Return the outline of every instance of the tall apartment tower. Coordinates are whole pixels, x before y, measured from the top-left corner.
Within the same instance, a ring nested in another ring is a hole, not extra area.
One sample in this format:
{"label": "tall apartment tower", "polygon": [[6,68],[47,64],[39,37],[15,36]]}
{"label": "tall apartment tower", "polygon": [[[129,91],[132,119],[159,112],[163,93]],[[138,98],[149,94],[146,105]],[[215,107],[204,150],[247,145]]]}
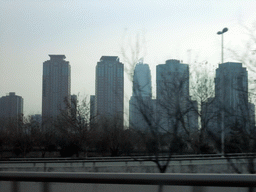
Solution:
{"label": "tall apartment tower", "polygon": [[23,98],[20,96],[15,95],[15,92],[10,92],[9,95],[1,97],[0,100],[0,130],[2,130],[8,127],[9,123],[12,123],[15,127],[17,126],[19,121],[22,121],[23,109]]}
{"label": "tall apartment tower", "polygon": [[129,102],[129,124],[130,128],[144,132],[151,128],[150,126],[153,126],[153,120],[154,115],[152,105],[152,93],[151,76],[151,72],[148,64],[144,64],[141,62],[135,66],[133,78],[133,88],[132,95]]}
{"label": "tall apartment tower", "polygon": [[123,127],[124,103],[124,66],[119,60],[118,56],[102,56],[97,64],[96,69],[96,79],[95,102],[95,106],[97,118],[98,122],[105,120],[112,121],[118,124],[118,126]]}
{"label": "tall apartment tower", "polygon": [[184,124],[182,126],[182,121],[186,123],[188,122],[188,115],[187,111],[189,106],[189,65],[180,63],[180,61],[172,59],[173,60],[167,60],[165,64],[161,64],[157,65],[156,69],[157,97],[157,115],[158,127],[159,131],[166,131],[173,132],[177,130],[177,132],[182,132]]}
{"label": "tall apartment tower", "polygon": [[67,108],[67,102],[71,103],[70,102],[71,92],[71,78],[70,65],[68,61],[65,61],[65,55],[50,55],[50,60],[43,62],[43,79],[42,102],[42,127],[45,131],[50,128],[53,122],[58,116],[61,112]]}
{"label": "tall apartment tower", "polygon": [[216,103],[218,110],[218,124],[216,128],[216,132],[220,132],[221,123],[224,123],[225,132],[229,132],[231,127],[238,123],[243,126],[247,126],[244,120],[249,118],[249,113],[248,94],[248,74],[246,68],[242,67],[242,63],[226,62],[228,63],[219,64],[219,66],[216,70],[215,87],[215,91]]}

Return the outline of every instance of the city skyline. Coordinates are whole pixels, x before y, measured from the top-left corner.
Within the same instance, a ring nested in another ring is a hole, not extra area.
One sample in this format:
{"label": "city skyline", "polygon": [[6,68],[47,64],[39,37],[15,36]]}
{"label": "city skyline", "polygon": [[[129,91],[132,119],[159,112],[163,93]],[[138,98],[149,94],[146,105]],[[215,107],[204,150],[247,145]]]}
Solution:
{"label": "city skyline", "polygon": [[[130,111],[131,113],[131,107],[134,103],[131,102],[136,97],[144,97],[139,101],[150,106],[148,109],[153,110],[155,103],[157,112],[156,121],[160,120],[160,127],[170,127],[171,113],[162,112],[161,107],[163,102],[166,106],[166,100],[171,100],[165,108],[170,106],[171,112],[173,107],[177,105],[176,99],[178,98],[181,110],[193,109],[198,110],[197,101],[192,99],[192,95],[189,94],[189,85],[190,77],[188,64],[181,63],[181,61],[173,59],[169,59],[163,64],[157,65],[157,96],[156,101],[152,98],[151,87],[151,73],[148,64],[143,64],[141,60],[136,64],[133,76],[133,95],[130,100]],[[248,72],[246,68],[242,66],[242,63],[230,62],[219,64],[219,66],[216,70],[216,75],[214,79],[215,93],[215,98],[209,97],[201,107],[205,109],[204,104],[211,106],[210,110],[202,113],[212,113],[216,108],[216,117],[211,117],[210,123],[213,128],[220,125],[219,112],[224,106],[225,118],[230,112],[234,117],[243,118],[243,114],[247,114],[249,122],[255,125],[255,105],[249,102],[248,81]],[[123,109],[124,103],[123,65],[117,56],[102,56],[96,67],[96,92],[97,97],[91,94],[91,106],[95,106],[95,109],[90,109],[94,116],[113,116],[120,113],[119,117],[123,123],[124,117]],[[68,61],[65,61],[65,55],[49,55],[51,59],[43,63],[43,101],[42,105],[44,110],[48,105],[52,108],[50,116],[57,116],[66,106],[64,99],[62,100],[59,98],[68,98],[70,96],[70,66]],[[199,115],[195,115],[194,110],[185,115],[185,122],[193,122],[191,128],[200,127],[197,121]],[[16,95],[11,91],[8,96],[2,97],[1,99]],[[163,121],[165,115],[169,119],[167,125]],[[77,95],[72,95],[74,101],[77,100]],[[229,121],[232,125],[236,122],[231,119]],[[19,96],[22,100],[22,112],[23,110],[23,98]],[[55,89],[57,97],[53,97]],[[44,96],[48,96],[47,103]],[[46,112],[41,116],[44,118]],[[215,105],[216,101],[220,106]],[[56,98],[60,102],[55,102]],[[118,102],[122,103],[119,107]],[[178,91],[178,95],[174,94]],[[138,125],[138,122],[133,124]],[[63,89],[64,91],[57,91]],[[64,96],[66,93],[68,96]]]}
{"label": "city skyline", "polygon": [[[10,92],[15,92],[24,98],[24,111],[25,115],[41,113],[42,61],[48,60],[47,54],[65,54],[72,65],[72,88],[71,93],[83,96],[95,94],[95,75],[94,71],[97,60],[103,55],[116,55],[120,57],[120,61],[128,67],[121,53],[121,47],[127,48],[136,41],[137,34],[139,34],[143,50],[138,58],[144,57],[144,62],[149,64],[152,72],[152,82],[155,82],[155,66],[170,58],[175,58],[188,63],[207,61],[216,68],[220,60],[220,50],[221,38],[216,33],[225,27],[230,29],[224,36],[224,61],[232,61],[236,59],[233,55],[228,54],[227,49],[237,49],[243,52],[243,46],[247,41],[246,31],[243,25],[251,29],[255,20],[256,1],[224,1],[220,2],[210,1],[177,1],[173,2],[167,1],[140,1],[118,2],[97,0],[92,2],[79,0],[75,2],[63,1],[36,1],[19,0],[15,1],[0,1],[1,27],[1,49],[0,53],[1,61],[0,66],[1,76],[0,97]],[[127,101],[131,94],[131,83],[125,77],[125,95]],[[155,97],[155,83],[153,83],[153,94]]]}
{"label": "city skyline", "polygon": [[[228,95],[231,96],[240,94],[244,95],[246,105],[251,111],[255,111],[255,104],[248,102],[248,97],[249,93],[248,88],[248,72],[246,68],[247,67],[243,67],[242,63],[231,62],[227,62],[220,65],[216,70],[215,82],[214,87],[215,85],[215,95],[223,89],[217,89],[216,87],[220,86],[220,83],[216,83],[216,81],[219,82],[221,72],[229,76],[225,81],[222,79],[221,81],[226,83],[232,84],[240,82],[240,86],[232,91],[230,90]],[[158,72],[157,77],[158,75],[158,80],[156,83],[160,85],[156,87],[158,91],[159,96],[159,90],[164,91],[159,83],[159,79],[167,81],[171,79],[172,73],[176,74],[177,79],[182,78],[187,88],[183,91],[186,98],[191,98],[194,96],[189,94],[189,83],[190,79],[189,74],[189,65],[187,64],[181,63],[181,61],[174,59],[168,59],[165,64],[161,64],[157,65],[158,71],[161,71],[171,76],[166,78]],[[143,64],[143,59],[140,59],[138,63],[136,64],[134,72],[133,81],[133,95],[143,95],[152,99],[152,104],[153,102],[151,81],[151,74],[150,69],[148,64]],[[66,58],[65,55],[50,55],[50,60],[44,62],[44,74],[43,76],[44,82],[42,87],[44,95],[46,84],[52,84],[49,82],[45,83],[47,78],[44,76],[48,74],[49,76],[50,71],[53,72],[53,69],[50,70],[49,66],[46,66],[46,64],[51,64],[55,65],[62,61],[66,62],[68,65],[67,73],[69,74],[67,79],[69,79],[67,84],[68,86],[68,92],[70,92],[70,67],[69,62],[64,60]],[[113,63],[118,62],[119,64],[119,58],[116,56],[102,56],[99,63],[98,61],[95,72],[97,78],[97,73],[103,75],[106,65],[105,65],[103,70],[99,70],[98,64],[101,63],[113,66]],[[128,114],[123,113],[124,125],[128,125],[128,119],[124,116]],[[230,100],[229,102],[234,103],[238,102],[239,98],[236,96],[233,102]],[[116,78],[108,76],[104,79],[106,84],[106,78],[112,80]],[[91,109],[95,117],[97,110]],[[242,74],[238,69],[239,67],[245,71]],[[232,93],[235,92],[239,92],[240,89],[242,89],[244,93]],[[149,75],[150,80],[143,79]],[[67,70],[61,70],[57,73],[62,73]],[[250,117],[252,120],[255,114],[251,114]],[[179,78],[179,73],[184,75]],[[196,102],[196,100],[191,100],[191,103]],[[77,95],[71,95],[74,97],[77,99]],[[227,71],[228,68],[233,73],[229,73],[229,70]],[[213,98],[209,97],[208,102]],[[168,73],[168,68],[172,69]],[[62,110],[65,103],[63,101]],[[91,98],[96,96],[95,95],[91,95]],[[114,73],[105,73],[110,75]],[[143,70],[146,74],[141,73]],[[185,70],[187,75],[184,76]],[[225,73],[223,69],[227,69]],[[232,80],[234,75],[235,80]],[[183,66],[181,68],[176,66]],[[124,102],[122,106],[126,105]],[[146,70],[142,69],[146,67]],[[140,87],[144,87],[141,90]],[[228,100],[226,100],[225,103],[228,102]],[[194,107],[197,107],[194,103]],[[169,67],[166,68],[167,64]],[[137,67],[137,72],[135,71]],[[63,87],[62,85],[58,87]],[[104,85],[100,87],[105,87]],[[33,115],[38,115],[37,113]],[[143,75],[139,76],[138,74]],[[128,105],[131,106],[131,103]],[[123,73],[122,78],[123,80]],[[139,89],[140,91],[136,90]],[[123,66],[122,69],[123,72]]]}

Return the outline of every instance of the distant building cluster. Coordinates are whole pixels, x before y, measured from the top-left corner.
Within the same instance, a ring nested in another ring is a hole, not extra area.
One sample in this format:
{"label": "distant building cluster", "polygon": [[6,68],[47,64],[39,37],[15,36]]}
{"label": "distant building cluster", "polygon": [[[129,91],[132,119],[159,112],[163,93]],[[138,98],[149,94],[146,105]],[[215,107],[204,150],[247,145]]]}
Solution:
{"label": "distant building cluster", "polygon": [[152,99],[151,86],[151,77],[150,70],[147,64],[139,63],[135,67],[133,79],[133,95],[131,96],[129,110],[129,121],[130,127],[138,131],[151,131],[175,133],[181,134],[188,130],[191,134],[204,126],[213,135],[220,136],[222,127],[226,129],[224,131],[227,135],[233,128],[248,129],[255,126],[255,104],[248,102],[248,74],[246,68],[242,67],[242,63],[234,63],[229,62],[220,64],[216,71],[215,86],[215,97],[201,103],[199,111],[197,101],[191,99],[189,92],[189,65],[181,63],[179,60],[167,60],[165,64],[159,64],[156,68],[156,99]]}
{"label": "distant building cluster", "polygon": [[[156,66],[156,98],[152,98],[152,87],[151,72],[149,65],[140,60],[134,68],[133,77],[132,95],[129,102],[129,127],[139,132],[157,131],[161,133],[168,132],[181,134],[185,131],[196,132],[199,128],[207,125],[210,131],[217,134],[221,133],[221,127],[225,127],[225,132],[229,132],[233,126],[238,125],[244,128],[248,128],[255,125],[255,105],[248,100],[248,74],[246,68],[242,67],[242,63],[233,63],[229,62],[220,64],[216,70],[215,85],[215,97],[208,98],[207,100],[200,103],[200,108],[201,114],[198,113],[199,109],[199,105],[196,100],[192,100],[189,87],[190,83],[189,65],[183,63],[178,60],[167,60],[165,64],[160,64]],[[96,66],[95,95],[90,95],[90,127],[97,125],[100,129],[105,123],[111,123],[123,128],[124,122],[124,66],[117,56],[102,56]],[[42,131],[46,131],[53,128],[52,122],[58,118],[62,113],[68,114],[75,118],[77,111],[77,104],[78,100],[76,95],[71,95],[71,68],[69,62],[65,60],[65,55],[50,55],[50,60],[43,62],[42,104],[42,115],[38,114],[31,116],[32,121],[39,126]],[[21,96],[17,96],[13,91],[8,95],[0,98],[0,108],[1,130],[11,121],[18,122],[22,119],[23,111],[23,100]]]}

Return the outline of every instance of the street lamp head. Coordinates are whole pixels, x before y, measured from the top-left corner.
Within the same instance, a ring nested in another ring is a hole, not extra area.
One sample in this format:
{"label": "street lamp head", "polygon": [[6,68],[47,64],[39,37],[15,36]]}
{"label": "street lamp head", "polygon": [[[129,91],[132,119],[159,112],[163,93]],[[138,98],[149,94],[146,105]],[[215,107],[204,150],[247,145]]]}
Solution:
{"label": "street lamp head", "polygon": [[228,28],[224,28],[222,31],[222,33],[224,33],[228,31]]}
{"label": "street lamp head", "polygon": [[218,31],[217,34],[220,35],[223,33],[220,31]]}

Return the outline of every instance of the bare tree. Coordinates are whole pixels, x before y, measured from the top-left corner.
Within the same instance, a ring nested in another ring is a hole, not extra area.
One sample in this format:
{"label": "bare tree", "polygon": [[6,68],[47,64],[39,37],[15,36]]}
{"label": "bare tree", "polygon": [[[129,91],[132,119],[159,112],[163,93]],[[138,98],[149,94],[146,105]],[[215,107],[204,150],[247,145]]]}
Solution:
{"label": "bare tree", "polygon": [[101,117],[100,128],[96,130],[97,136],[96,138],[95,136],[96,146],[97,150],[103,154],[101,155],[106,155],[110,154],[110,156],[119,156],[123,154],[129,154],[131,153],[133,149],[130,136],[131,136],[131,132],[130,134],[129,131],[124,129],[122,125],[119,124],[120,121],[118,120],[119,116],[115,116],[117,117],[104,117],[106,118]]}
{"label": "bare tree", "polygon": [[[190,133],[188,122],[189,102],[188,103],[189,96],[188,92],[189,88],[189,74],[188,67],[184,69],[186,71],[176,71],[170,78],[170,74],[164,74],[170,70],[166,68],[159,72],[160,78],[158,86],[159,86],[158,98],[154,102],[151,98],[147,99],[143,95],[144,85],[137,85],[134,78],[133,83],[136,90],[132,90],[136,93],[135,100],[137,101],[130,102],[137,113],[136,116],[140,116],[140,120],[144,122],[145,130],[136,130],[136,126],[135,123],[130,124],[130,128],[135,129],[141,137],[146,155],[147,155],[147,160],[151,160],[158,166],[159,172],[164,173],[166,171],[173,154],[180,153],[184,150],[186,144],[182,136]],[[167,155],[165,159],[161,158],[162,155]]]}
{"label": "bare tree", "polygon": [[190,88],[192,97],[197,101],[198,106],[191,105],[193,111],[198,115],[199,119],[199,128],[197,132],[196,137],[193,137],[192,145],[196,153],[210,153],[215,151],[215,140],[218,138],[214,134],[214,130],[217,125],[217,116],[219,109],[216,104],[214,84],[214,70],[213,66],[206,61],[199,63],[194,63],[191,68],[190,77]]}
{"label": "bare tree", "polygon": [[56,129],[58,130],[58,134],[61,135],[60,138],[60,145],[64,148],[68,150],[72,150],[67,146],[72,146],[76,149],[73,151],[77,153],[77,156],[80,149],[84,154],[84,156],[87,156],[87,151],[90,145],[92,140],[90,136],[92,130],[90,126],[90,113],[89,104],[86,97],[80,101],[75,97],[72,99],[70,104],[68,101],[64,101],[66,102],[66,108],[68,109],[63,110],[61,114],[59,116],[55,124]]}

